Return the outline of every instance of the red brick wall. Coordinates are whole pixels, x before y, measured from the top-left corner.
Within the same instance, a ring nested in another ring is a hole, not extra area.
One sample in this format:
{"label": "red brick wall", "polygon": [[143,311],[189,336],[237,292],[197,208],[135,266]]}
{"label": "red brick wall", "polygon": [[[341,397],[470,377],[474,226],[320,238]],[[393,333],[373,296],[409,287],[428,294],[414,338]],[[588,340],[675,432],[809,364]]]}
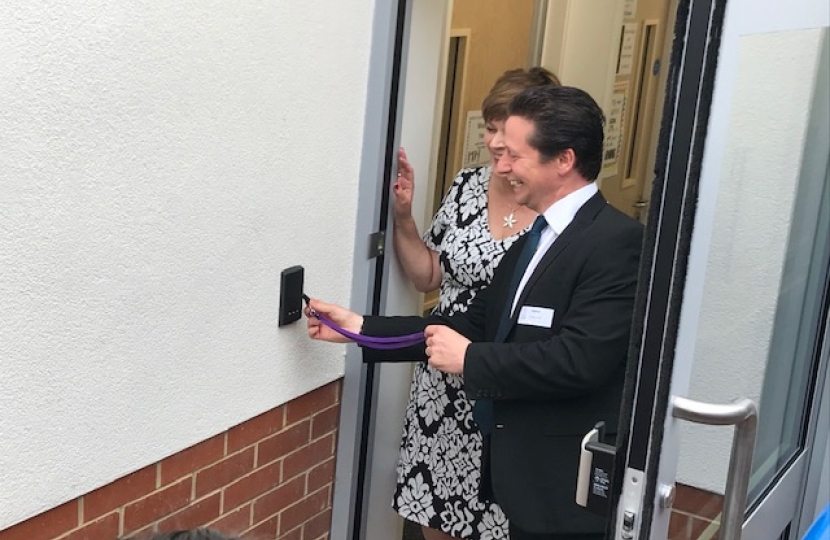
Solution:
{"label": "red brick wall", "polygon": [[717,540],[721,513],[723,504],[723,496],[683,484],[677,483],[676,488],[676,493],[670,520],[668,540],[696,540],[703,538]]}
{"label": "red brick wall", "polygon": [[339,380],[232,428],[225,432],[40,515],[0,532],[0,540],[112,540],[123,536],[206,526],[228,534],[263,540],[320,540],[329,538],[332,488],[341,385]]}

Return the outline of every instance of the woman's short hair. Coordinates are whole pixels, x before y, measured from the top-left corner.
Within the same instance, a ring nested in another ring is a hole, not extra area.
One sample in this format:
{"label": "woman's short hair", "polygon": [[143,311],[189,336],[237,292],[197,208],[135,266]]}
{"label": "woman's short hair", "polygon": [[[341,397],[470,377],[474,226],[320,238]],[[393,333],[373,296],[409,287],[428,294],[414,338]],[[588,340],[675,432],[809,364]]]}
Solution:
{"label": "woman's short hair", "polygon": [[528,70],[524,69],[511,69],[502,74],[496,81],[482,103],[482,116],[486,122],[506,120],[507,116],[508,105],[513,98],[524,89],[535,86],[554,85],[559,86],[561,84],[557,76],[550,71],[542,67],[533,67]]}

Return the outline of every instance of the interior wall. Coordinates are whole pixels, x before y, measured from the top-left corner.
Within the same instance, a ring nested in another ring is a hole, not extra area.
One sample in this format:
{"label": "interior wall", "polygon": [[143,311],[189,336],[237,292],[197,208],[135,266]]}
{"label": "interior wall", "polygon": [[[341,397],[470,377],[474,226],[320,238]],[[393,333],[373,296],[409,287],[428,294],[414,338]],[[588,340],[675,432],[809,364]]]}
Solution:
{"label": "interior wall", "polygon": [[2,305],[0,389],[0,529],[96,488],[342,376],[343,348],[308,341],[303,323],[276,328],[280,270],[299,263],[306,268],[306,290],[313,295],[349,305],[358,178],[369,56],[373,2],[181,2],[175,3],[91,1],[82,3],[9,0],[0,4],[0,104],[0,301]]}
{"label": "interior wall", "polygon": [[535,0],[512,0],[508,3],[498,0],[454,0],[452,12],[451,25],[452,29],[470,29],[469,57],[464,98],[462,106],[463,110],[480,110],[481,103],[495,81],[505,70],[526,67],[530,50]]}

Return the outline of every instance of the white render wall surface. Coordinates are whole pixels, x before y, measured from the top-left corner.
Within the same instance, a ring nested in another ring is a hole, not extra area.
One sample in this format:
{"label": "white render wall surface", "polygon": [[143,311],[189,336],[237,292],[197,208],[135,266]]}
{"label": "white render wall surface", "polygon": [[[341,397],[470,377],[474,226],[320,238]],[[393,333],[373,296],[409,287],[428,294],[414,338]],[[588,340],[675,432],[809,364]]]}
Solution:
{"label": "white render wall surface", "polygon": [[[789,228],[798,181],[823,35],[830,20],[827,3],[808,0],[784,4],[768,1],[762,3],[738,0],[729,2],[719,58],[718,74],[704,158],[699,210],[697,215],[677,351],[677,363],[694,359],[688,397],[710,403],[728,403],[745,397],[759,402],[787,249]],[[723,494],[732,437],[732,428],[684,424],[678,468],[678,481]]]}
{"label": "white render wall surface", "polygon": [[309,294],[349,305],[373,1],[278,1],[4,0],[0,9],[0,530],[69,500],[341,377],[344,369],[342,347],[309,342],[303,322],[278,329],[277,314],[280,270],[303,264]]}

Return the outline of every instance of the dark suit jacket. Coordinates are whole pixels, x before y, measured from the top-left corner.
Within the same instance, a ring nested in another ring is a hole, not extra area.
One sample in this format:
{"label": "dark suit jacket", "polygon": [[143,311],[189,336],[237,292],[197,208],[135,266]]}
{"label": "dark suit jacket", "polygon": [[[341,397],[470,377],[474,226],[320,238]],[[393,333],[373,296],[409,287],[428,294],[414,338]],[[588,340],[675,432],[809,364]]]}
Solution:
{"label": "dark suit jacket", "polygon": [[[609,436],[616,433],[642,240],[642,226],[609,205],[599,192],[582,206],[571,223],[554,242],[526,284],[513,315],[512,325],[504,343],[493,343],[502,311],[513,302],[506,292],[525,239],[518,241],[505,255],[489,287],[479,294],[466,312],[449,317],[366,317],[362,332],[367,335],[382,336],[410,333],[434,323],[449,325],[472,341],[466,351],[464,370],[465,388],[469,399],[492,398],[494,424],[489,443],[490,467],[481,473],[508,518],[523,531],[540,534],[565,533],[602,533],[606,523],[574,503],[581,438],[600,420],[607,422]],[[364,350],[364,361],[400,361],[426,358],[422,345],[395,351]],[[552,326],[547,328],[516,323],[523,305],[554,309]]]}

